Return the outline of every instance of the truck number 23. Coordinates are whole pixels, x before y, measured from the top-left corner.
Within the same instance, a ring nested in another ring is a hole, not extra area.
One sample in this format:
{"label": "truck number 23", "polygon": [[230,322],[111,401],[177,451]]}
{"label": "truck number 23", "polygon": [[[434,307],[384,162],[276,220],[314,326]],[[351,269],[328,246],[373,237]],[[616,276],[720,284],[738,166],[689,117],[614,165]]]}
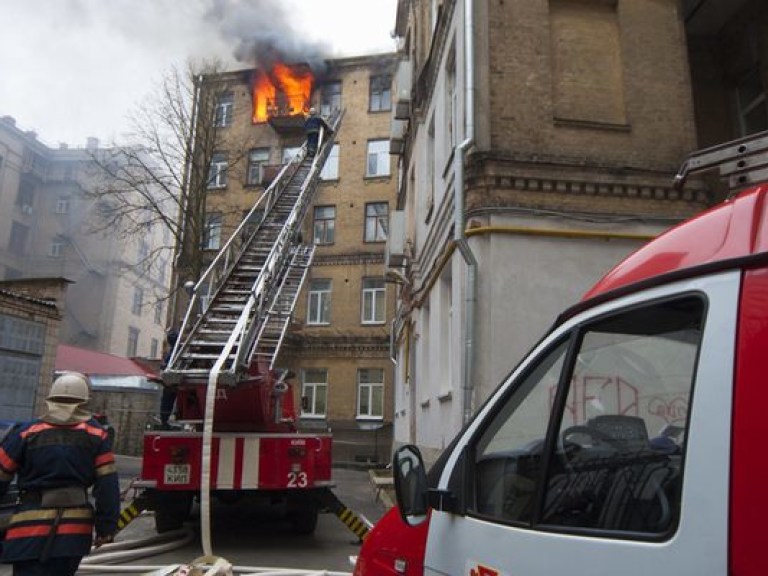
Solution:
{"label": "truck number 23", "polygon": [[303,488],[307,486],[308,483],[307,472],[301,472],[297,473],[295,472],[288,473],[288,478],[287,487],[292,488]]}

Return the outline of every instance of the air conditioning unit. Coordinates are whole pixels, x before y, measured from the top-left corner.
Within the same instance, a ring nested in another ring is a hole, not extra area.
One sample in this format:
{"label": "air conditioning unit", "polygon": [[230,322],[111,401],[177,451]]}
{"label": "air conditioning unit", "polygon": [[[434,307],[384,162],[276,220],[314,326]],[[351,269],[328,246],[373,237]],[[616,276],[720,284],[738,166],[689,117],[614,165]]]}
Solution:
{"label": "air conditioning unit", "polygon": [[410,119],[411,113],[411,103],[412,81],[413,68],[411,60],[401,60],[398,65],[395,75],[395,88],[394,92],[395,96],[395,104],[394,108],[395,118],[399,120],[406,120]]}
{"label": "air conditioning unit", "polygon": [[385,261],[386,268],[398,268],[403,267],[406,263],[406,255],[405,250],[406,246],[405,229],[405,212],[401,210],[397,210],[390,213],[389,222],[389,227],[386,246]]}

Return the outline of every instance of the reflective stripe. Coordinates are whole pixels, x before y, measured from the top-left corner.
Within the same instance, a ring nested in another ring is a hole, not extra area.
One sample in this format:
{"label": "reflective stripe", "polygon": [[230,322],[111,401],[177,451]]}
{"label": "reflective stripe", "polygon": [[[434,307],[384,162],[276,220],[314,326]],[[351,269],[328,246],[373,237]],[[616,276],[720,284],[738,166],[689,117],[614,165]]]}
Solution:
{"label": "reflective stripe", "polygon": [[[45,537],[49,535],[51,531],[51,525],[38,525],[34,526],[30,526],[10,528],[6,534],[6,540],[11,540],[19,538],[38,537]],[[91,524],[63,524],[59,525],[56,531],[56,535],[75,535],[77,534],[88,535],[92,534],[93,529]]]}
{"label": "reflective stripe", "polygon": [[114,463],[115,459],[114,455],[111,451],[106,453],[98,456],[95,461],[96,466],[99,466],[110,463]]}
{"label": "reflective stripe", "polygon": [[107,464],[96,468],[95,472],[98,477],[104,476],[116,473],[117,469],[115,464]]}
{"label": "reflective stripe", "polygon": [[[10,521],[12,525],[29,521],[52,520],[57,516],[57,509],[40,509],[38,510],[30,510],[14,513]],[[89,519],[93,518],[93,511],[89,508],[74,508],[72,509],[65,509],[62,516],[62,520],[81,519]]]}
{"label": "reflective stripe", "polygon": [[3,448],[0,448],[0,467],[9,473],[12,473],[16,471],[18,467],[18,465],[7,453]]}
{"label": "reflective stripe", "polygon": [[20,435],[22,439],[26,439],[29,435],[37,433],[46,430],[54,428],[54,426],[48,423],[42,422],[33,425],[26,429],[27,430],[22,431]]}

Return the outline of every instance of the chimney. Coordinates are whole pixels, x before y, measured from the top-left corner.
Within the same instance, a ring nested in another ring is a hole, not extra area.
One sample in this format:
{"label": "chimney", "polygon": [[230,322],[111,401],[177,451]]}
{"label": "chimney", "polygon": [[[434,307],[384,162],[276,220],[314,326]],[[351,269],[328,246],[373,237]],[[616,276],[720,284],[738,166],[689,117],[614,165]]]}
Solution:
{"label": "chimney", "polygon": [[99,143],[99,139],[95,137],[88,137],[86,143],[86,149],[90,151],[94,151],[98,149]]}

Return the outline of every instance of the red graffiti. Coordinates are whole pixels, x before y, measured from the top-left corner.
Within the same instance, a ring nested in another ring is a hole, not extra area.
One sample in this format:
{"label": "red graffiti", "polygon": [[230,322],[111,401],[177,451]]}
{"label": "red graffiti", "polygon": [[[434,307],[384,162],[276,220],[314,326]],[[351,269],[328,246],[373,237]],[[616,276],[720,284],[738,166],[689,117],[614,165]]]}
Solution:
{"label": "red graffiti", "polygon": [[683,424],[687,421],[688,409],[688,399],[682,396],[678,396],[670,400],[666,400],[659,397],[653,397],[648,400],[648,413],[658,417],[662,419],[669,424]]}
{"label": "red graffiti", "polygon": [[478,566],[475,568],[470,570],[470,576],[499,576],[499,572],[490,568],[483,566]]}

